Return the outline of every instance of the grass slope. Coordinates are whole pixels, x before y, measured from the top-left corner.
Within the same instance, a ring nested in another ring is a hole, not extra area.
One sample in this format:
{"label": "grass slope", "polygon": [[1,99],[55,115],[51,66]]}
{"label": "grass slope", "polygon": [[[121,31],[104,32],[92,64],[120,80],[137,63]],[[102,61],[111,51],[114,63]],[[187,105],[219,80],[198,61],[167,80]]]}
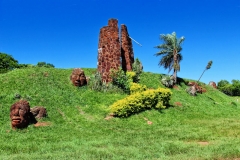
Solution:
{"label": "grass slope", "polygon": [[[240,109],[239,104],[235,98],[227,96],[217,90],[210,87],[206,86],[207,92],[194,97],[190,96],[185,92],[186,86],[182,83],[176,89],[172,89],[173,95],[171,101],[172,107],[162,111],[150,110],[124,119],[116,118],[108,120],[104,119],[108,113],[108,107],[114,102],[127,96],[123,94],[115,94],[95,92],[88,89],[87,87],[77,88],[72,85],[69,79],[72,69],[38,68],[32,68],[28,69],[21,69],[0,75],[0,141],[0,159],[59,159],[232,159],[240,157],[240,131],[239,120]],[[11,105],[15,102],[14,98],[15,94],[19,94],[30,102],[30,107],[39,106],[43,106],[47,108],[49,117],[41,121],[52,123],[50,126],[40,127],[35,127],[31,124],[27,129],[12,131],[10,125],[9,110]],[[150,88],[162,87],[159,81],[159,74],[147,73],[143,73],[141,77],[141,83]],[[84,69],[86,75],[91,76],[96,69]],[[152,125],[147,123],[152,121]]]}

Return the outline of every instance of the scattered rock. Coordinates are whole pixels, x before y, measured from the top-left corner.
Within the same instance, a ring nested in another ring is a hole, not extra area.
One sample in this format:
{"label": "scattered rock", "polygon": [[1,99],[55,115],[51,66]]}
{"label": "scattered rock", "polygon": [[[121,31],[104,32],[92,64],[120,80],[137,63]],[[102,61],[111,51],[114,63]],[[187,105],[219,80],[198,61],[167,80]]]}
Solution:
{"label": "scattered rock", "polygon": [[205,89],[200,86],[195,82],[190,82],[189,81],[188,86],[190,86],[187,90],[188,93],[193,96],[196,96],[196,93],[200,93],[203,94],[201,93],[206,92],[206,89]]}
{"label": "scattered rock", "polygon": [[211,86],[216,89],[217,89],[217,86],[215,82],[211,81],[209,83],[210,87]]}
{"label": "scattered rock", "polygon": [[30,112],[32,113],[35,118],[40,119],[46,117],[47,117],[47,112],[46,108],[45,108],[41,106],[36,106],[32,108],[30,108]]}

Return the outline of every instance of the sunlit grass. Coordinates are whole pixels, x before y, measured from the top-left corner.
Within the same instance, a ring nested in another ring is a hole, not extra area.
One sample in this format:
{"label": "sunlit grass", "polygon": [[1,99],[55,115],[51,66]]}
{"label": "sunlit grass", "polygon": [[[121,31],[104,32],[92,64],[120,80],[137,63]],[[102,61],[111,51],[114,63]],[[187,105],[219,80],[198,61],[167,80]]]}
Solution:
{"label": "sunlit grass", "polygon": [[[239,123],[240,107],[236,97],[229,97],[215,89],[208,86],[204,86],[208,91],[195,97],[190,96],[185,90],[187,86],[182,83],[176,89],[171,89],[173,93],[171,101],[171,107],[163,111],[149,110],[132,116],[128,118],[115,118],[108,120],[103,119],[108,115],[108,107],[116,101],[128,95],[117,93],[113,94],[96,92],[91,90],[87,87],[77,88],[72,85],[69,79],[72,69],[36,68],[15,70],[6,74],[0,74],[0,136],[0,159],[98,159],[225,159],[232,159],[240,157],[240,130]],[[42,122],[48,122],[52,125],[43,127],[35,127],[31,124],[27,129],[12,131],[10,125],[9,110],[11,105],[17,100],[13,98],[16,94],[20,94],[23,98],[28,100],[31,107],[38,106],[43,106],[47,108],[49,117],[42,120]],[[160,75],[151,73],[142,73],[140,84],[144,84],[149,88],[164,87],[159,83]],[[84,69],[86,75],[91,76],[95,71],[95,69]],[[148,125],[148,121],[153,122]]]}

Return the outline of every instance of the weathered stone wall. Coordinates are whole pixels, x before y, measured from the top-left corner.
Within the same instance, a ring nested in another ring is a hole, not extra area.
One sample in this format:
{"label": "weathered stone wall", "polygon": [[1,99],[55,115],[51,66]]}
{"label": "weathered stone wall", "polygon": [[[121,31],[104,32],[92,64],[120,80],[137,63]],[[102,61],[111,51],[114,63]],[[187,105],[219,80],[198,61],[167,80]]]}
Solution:
{"label": "weathered stone wall", "polygon": [[134,55],[132,45],[132,41],[129,37],[129,36],[126,25],[122,24],[121,27],[121,49],[122,65],[122,69],[125,71],[132,71],[132,65],[134,62]]}
{"label": "weathered stone wall", "polygon": [[121,65],[121,51],[119,37],[118,24],[118,20],[114,19],[110,19],[108,22],[108,26],[103,27],[100,31],[98,49],[98,72],[100,72],[103,81],[110,82],[111,80],[110,73],[110,69],[118,69]]}

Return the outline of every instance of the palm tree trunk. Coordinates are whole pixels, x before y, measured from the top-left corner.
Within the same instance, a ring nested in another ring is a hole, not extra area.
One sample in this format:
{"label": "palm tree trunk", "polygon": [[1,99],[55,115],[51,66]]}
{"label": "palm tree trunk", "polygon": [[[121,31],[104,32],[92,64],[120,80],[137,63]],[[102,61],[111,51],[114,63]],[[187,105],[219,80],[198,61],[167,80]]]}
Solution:
{"label": "palm tree trunk", "polygon": [[206,68],[201,75],[197,82],[198,83],[202,76],[206,70]]}
{"label": "palm tree trunk", "polygon": [[176,84],[177,82],[177,70],[174,69],[174,74],[173,74],[175,82]]}
{"label": "palm tree trunk", "polygon": [[176,67],[178,63],[177,52],[177,51],[175,48],[173,52],[174,68],[174,73],[175,83],[177,83],[177,68]]}

